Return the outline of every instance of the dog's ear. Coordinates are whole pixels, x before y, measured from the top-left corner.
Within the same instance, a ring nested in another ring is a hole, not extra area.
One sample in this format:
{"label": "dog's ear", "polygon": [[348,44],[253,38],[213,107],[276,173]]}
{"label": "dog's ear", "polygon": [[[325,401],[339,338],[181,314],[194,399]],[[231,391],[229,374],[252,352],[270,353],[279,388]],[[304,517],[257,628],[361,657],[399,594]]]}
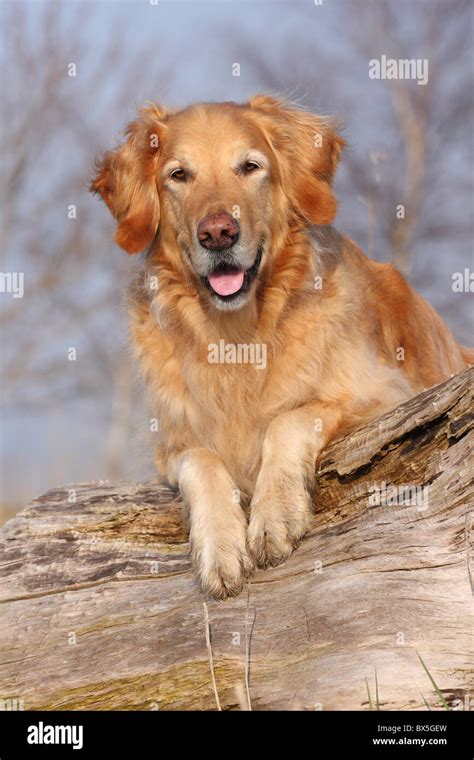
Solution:
{"label": "dog's ear", "polygon": [[291,201],[295,210],[311,223],[321,225],[329,224],[334,220],[337,209],[337,202],[332,189],[332,182],[341,152],[346,142],[337,134],[334,120],[318,116],[272,97],[264,95],[257,95],[248,102],[250,112],[256,119],[277,157],[284,192]]}
{"label": "dog's ear", "polygon": [[115,240],[123,249],[132,254],[140,252],[153,240],[158,228],[160,217],[160,210],[156,179],[156,167],[166,120],[166,112],[160,106],[151,106],[140,110],[138,119],[128,125],[125,131],[126,141],[115,149],[106,153],[95,165],[96,174],[90,185],[90,192],[99,194],[107,205],[118,223]]}

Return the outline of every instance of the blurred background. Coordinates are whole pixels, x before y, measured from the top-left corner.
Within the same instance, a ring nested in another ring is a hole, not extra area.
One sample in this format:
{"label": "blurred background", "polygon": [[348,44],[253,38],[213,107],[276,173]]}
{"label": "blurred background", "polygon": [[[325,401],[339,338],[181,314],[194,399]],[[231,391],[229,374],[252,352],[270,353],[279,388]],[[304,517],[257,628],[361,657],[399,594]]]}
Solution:
{"label": "blurred background", "polygon": [[[394,262],[437,309],[462,343],[474,344],[472,294],[452,292],[452,274],[473,268],[473,3],[462,0],[293,0],[189,2],[157,0],[1,1],[0,87],[3,116],[1,127],[1,272],[24,273],[24,297],[0,291],[1,449],[0,522],[45,490],[74,481],[153,477],[149,417],[128,351],[122,295],[136,262],[112,243],[114,224],[105,207],[86,192],[95,155],[116,142],[124,125],[146,99],[179,106],[198,100],[244,100],[259,91],[286,96],[320,112],[339,115],[345,123],[344,135],[349,143],[335,183],[340,206],[336,225],[375,259]],[[369,61],[383,54],[396,59],[428,58],[430,79],[424,87],[413,80],[370,80]],[[395,217],[398,204],[406,206],[406,220]]]}

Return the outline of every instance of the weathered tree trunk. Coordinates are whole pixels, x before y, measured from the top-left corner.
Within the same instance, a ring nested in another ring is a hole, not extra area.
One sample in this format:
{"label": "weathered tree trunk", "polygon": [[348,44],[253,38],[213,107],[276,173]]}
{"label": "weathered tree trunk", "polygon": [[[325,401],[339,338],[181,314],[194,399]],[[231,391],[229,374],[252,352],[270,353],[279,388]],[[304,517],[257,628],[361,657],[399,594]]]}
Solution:
{"label": "weathered tree trunk", "polygon": [[472,607],[469,542],[473,532],[472,390],[473,368],[413,399],[348,438],[331,445],[320,466],[314,531],[288,561],[276,569],[257,572],[239,599],[205,604],[190,568],[187,543],[176,493],[153,484],[109,483],[77,485],[48,492],[6,524],[1,535],[1,637],[0,698],[23,700],[24,709],[215,709],[219,701],[222,708],[253,709],[368,709],[366,678],[374,701],[376,672],[381,709],[438,707],[442,704],[417,654],[418,652],[449,704],[466,708],[473,683],[470,662],[474,616]]}

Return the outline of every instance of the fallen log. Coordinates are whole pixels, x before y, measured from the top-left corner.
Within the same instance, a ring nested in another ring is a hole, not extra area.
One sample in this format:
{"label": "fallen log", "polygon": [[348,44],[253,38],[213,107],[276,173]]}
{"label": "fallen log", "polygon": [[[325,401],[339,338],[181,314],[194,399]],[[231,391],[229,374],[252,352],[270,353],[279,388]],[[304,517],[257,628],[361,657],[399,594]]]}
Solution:
{"label": "fallen log", "polygon": [[4,709],[97,710],[322,709],[326,710],[367,709],[375,702],[377,680],[379,709],[421,709],[468,708],[473,688],[471,656],[474,615],[472,604],[473,470],[473,369],[467,369],[328,448],[319,466],[314,529],[293,556],[280,567],[256,573],[241,596],[221,603],[204,599],[191,572],[179,498],[171,489],[149,483],[104,482],[73,485],[48,491],[6,524],[0,534],[1,579],[0,696]]}

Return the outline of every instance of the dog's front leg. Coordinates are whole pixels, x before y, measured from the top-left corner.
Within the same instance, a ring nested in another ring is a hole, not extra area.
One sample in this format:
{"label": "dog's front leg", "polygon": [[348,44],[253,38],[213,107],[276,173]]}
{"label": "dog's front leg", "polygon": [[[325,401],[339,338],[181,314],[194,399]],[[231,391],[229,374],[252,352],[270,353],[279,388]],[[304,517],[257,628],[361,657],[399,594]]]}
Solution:
{"label": "dog's front leg", "polygon": [[229,596],[234,596],[241,592],[245,579],[253,571],[254,564],[249,555],[246,536],[247,530],[247,521],[240,503],[239,492],[224,464],[214,452],[203,448],[194,448],[182,452],[176,459],[176,477],[184,502],[186,515],[190,526],[190,541],[193,564],[204,590],[214,597],[223,599]]}
{"label": "dog's front leg", "polygon": [[321,451],[334,435],[343,416],[340,408],[318,404],[309,404],[274,418],[267,431],[262,448],[262,461],[251,505],[248,539],[251,554],[259,566],[277,565],[288,557],[310,527],[313,513],[312,496],[315,473],[315,463]]}

